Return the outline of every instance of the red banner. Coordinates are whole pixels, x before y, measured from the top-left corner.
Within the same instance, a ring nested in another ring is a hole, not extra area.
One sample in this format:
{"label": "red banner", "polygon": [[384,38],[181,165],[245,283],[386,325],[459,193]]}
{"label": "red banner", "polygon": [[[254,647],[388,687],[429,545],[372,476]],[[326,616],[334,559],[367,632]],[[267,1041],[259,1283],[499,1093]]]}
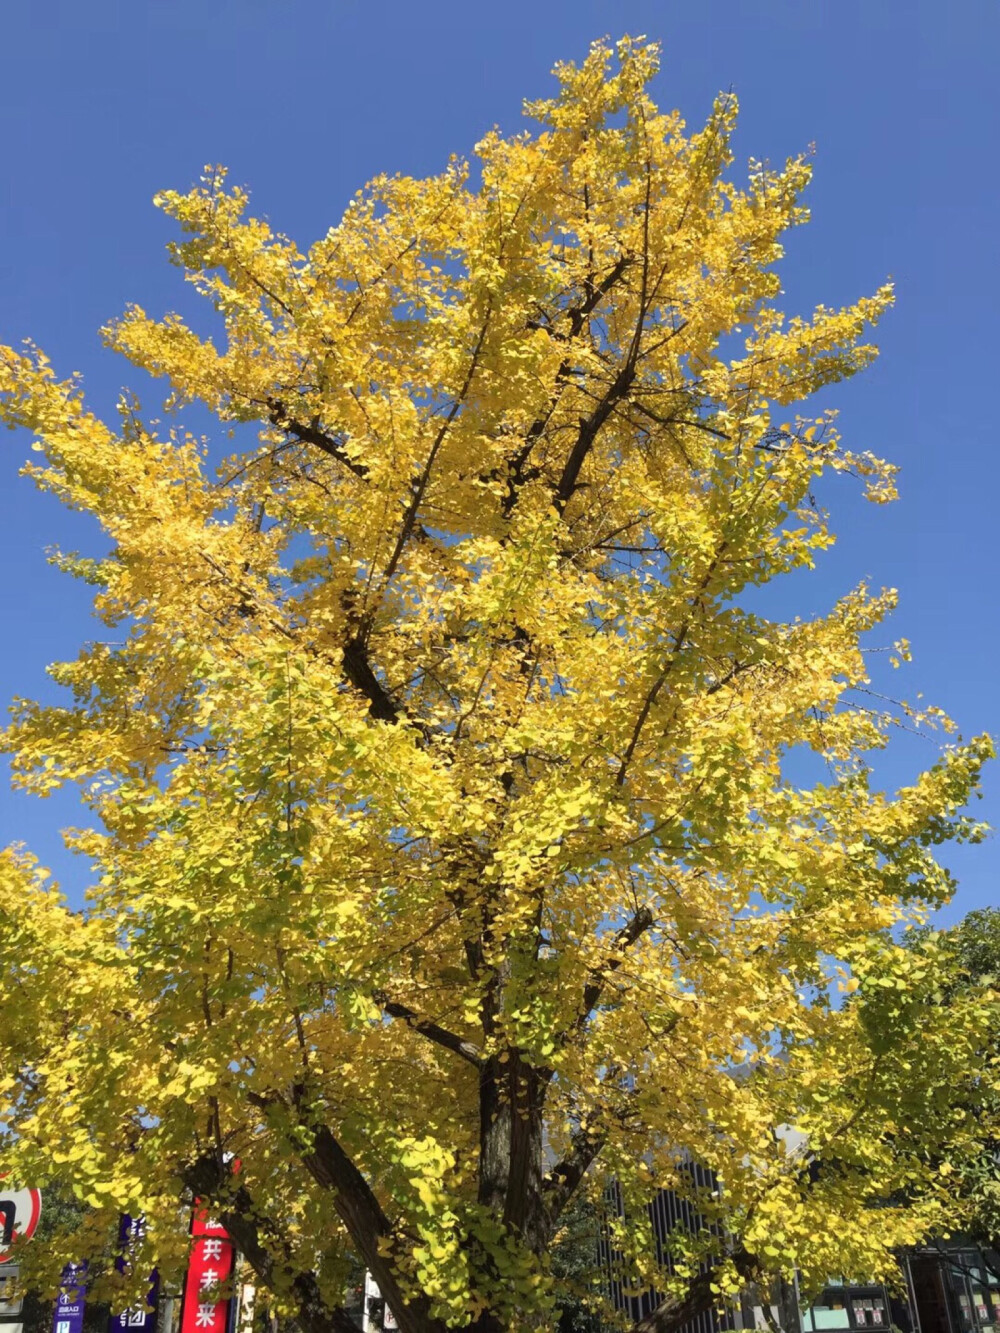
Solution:
{"label": "red banner", "polygon": [[196,1207],[192,1224],[193,1247],[185,1280],[181,1314],[180,1333],[227,1333],[230,1320],[231,1297],[219,1297],[218,1289],[232,1277],[234,1262],[234,1245],[224,1228],[210,1218],[206,1211]]}

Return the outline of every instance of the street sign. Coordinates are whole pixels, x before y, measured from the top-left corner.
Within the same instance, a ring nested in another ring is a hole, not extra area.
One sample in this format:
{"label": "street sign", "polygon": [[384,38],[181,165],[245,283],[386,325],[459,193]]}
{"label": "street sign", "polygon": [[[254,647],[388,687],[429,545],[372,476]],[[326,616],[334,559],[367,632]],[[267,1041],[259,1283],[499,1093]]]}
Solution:
{"label": "street sign", "polygon": [[9,1333],[10,1326],[6,1321],[16,1319],[21,1315],[23,1304],[23,1298],[19,1296],[15,1297],[14,1292],[20,1267],[15,1264],[0,1265],[0,1333]]}
{"label": "street sign", "polygon": [[71,1263],[66,1265],[63,1271],[60,1287],[53,1314],[52,1333],[82,1333],[85,1304],[87,1263]]}
{"label": "street sign", "polygon": [[398,1330],[399,1326],[395,1316],[382,1297],[380,1289],[369,1271],[365,1270],[363,1326],[365,1333],[381,1333],[385,1330]]}
{"label": "street sign", "polygon": [[0,1263],[4,1262],[14,1241],[20,1238],[28,1238],[33,1234],[37,1226],[41,1209],[41,1192],[35,1189],[10,1190],[0,1185]]}

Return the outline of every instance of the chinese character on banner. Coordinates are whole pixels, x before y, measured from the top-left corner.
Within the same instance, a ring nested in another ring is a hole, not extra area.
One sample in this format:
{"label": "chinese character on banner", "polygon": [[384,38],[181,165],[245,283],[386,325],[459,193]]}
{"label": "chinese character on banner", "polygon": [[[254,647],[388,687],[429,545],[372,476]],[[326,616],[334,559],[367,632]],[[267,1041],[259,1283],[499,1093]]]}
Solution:
{"label": "chinese character on banner", "polygon": [[230,1320],[231,1297],[219,1297],[219,1288],[231,1278],[234,1265],[234,1246],[224,1228],[210,1218],[205,1210],[196,1207],[192,1228],[193,1246],[184,1285],[180,1333],[227,1333]]}
{"label": "chinese character on banner", "polygon": [[85,1303],[86,1262],[80,1264],[70,1263],[64,1267],[53,1316],[53,1333],[82,1333]]}
{"label": "chinese character on banner", "polygon": [[[111,1314],[107,1333],[126,1333],[130,1330],[136,1330],[140,1333],[154,1333],[156,1325],[159,1290],[159,1276],[155,1268],[150,1275],[150,1287],[144,1302],[118,1314]],[[142,1217],[133,1218],[127,1214],[122,1214],[119,1231],[119,1252],[115,1261],[118,1271],[124,1273],[130,1269],[133,1255],[143,1236],[145,1225]]]}

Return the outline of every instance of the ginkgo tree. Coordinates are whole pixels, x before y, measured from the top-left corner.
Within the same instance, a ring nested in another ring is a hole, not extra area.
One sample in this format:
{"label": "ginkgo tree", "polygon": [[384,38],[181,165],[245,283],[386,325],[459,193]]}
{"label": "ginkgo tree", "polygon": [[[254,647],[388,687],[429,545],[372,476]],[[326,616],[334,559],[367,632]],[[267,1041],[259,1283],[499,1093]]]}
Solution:
{"label": "ginkgo tree", "polygon": [[[980,1042],[983,1005],[912,1012],[887,1052],[864,1020],[867,994],[908,993],[915,957],[892,943],[892,927],[948,899],[938,844],[981,834],[963,810],[990,745],[945,735],[932,765],[893,795],[877,788],[869,762],[897,726],[945,723],[874,699],[862,641],[893,609],[895,593],[857,586],[815,619],[774,620],[753,609],[759,586],[812,563],[834,540],[815,491],[834,472],[881,504],[894,496],[892,467],[845,447],[827,408],[800,416],[795,407],[874,360],[865,332],[891,305],[891,290],[787,321],[776,307],[783,232],[805,220],[806,159],[731,180],[732,96],[694,134],[652,102],[656,46],[627,39],[558,68],[555,96],[528,105],[533,132],[481,139],[474,171],[458,159],[430,179],[377,176],[308,251],[247,213],[247,195],[214,169],[197,188],[156,198],[182,232],[171,256],[218,319],[214,338],[134,307],[104,331],[108,346],[169,387],[157,426],[131,396],[108,425],[34,347],[0,350],[0,414],[35,435],[27,471],[41,488],[99,521],[108,554],[51,558],[90,586],[107,635],[51,669],[65,703],[16,702],[7,740],[17,784],[36,794],[78,783],[94,820],[65,836],[94,868],[86,909],[71,912],[25,849],[5,853],[0,911],[0,1142],[6,1169],[32,1185],[63,1179],[87,1206],[78,1233],[34,1257],[36,1267],[106,1245],[121,1211],[146,1214],[149,1257],[175,1275],[185,1263],[184,1201],[209,1201],[273,1299],[310,1333],[352,1328],[341,1301],[348,1264],[369,1267],[405,1333],[554,1328],[562,1294],[550,1258],[568,1205],[605,1206],[606,1251],[623,1281],[661,1293],[640,1329],[662,1333],[773,1274],[885,1273],[895,1249],[936,1227],[949,1203],[938,1165],[966,1131],[946,1095],[951,1073]],[[657,1251],[644,1206],[663,1188],[691,1196],[705,1222]],[[907,1082],[940,1091],[932,1121],[908,1114]],[[787,759],[819,755],[822,781],[803,787]]]}

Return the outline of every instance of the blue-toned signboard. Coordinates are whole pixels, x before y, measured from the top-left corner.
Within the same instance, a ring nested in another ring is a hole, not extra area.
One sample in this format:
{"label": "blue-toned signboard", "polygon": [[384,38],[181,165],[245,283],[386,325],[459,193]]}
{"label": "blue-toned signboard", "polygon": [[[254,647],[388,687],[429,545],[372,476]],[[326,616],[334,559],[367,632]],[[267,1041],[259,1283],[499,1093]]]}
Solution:
{"label": "blue-toned signboard", "polygon": [[[143,1303],[111,1316],[109,1322],[109,1333],[154,1333],[157,1319],[157,1308],[159,1293],[159,1273],[154,1269],[150,1276],[150,1288]],[[115,1262],[119,1272],[125,1273],[130,1269],[134,1253],[143,1237],[145,1226],[143,1217],[133,1218],[124,1213],[121,1219],[119,1234],[119,1252]]]}
{"label": "blue-toned signboard", "polygon": [[85,1304],[86,1263],[70,1263],[64,1268],[53,1317],[53,1333],[82,1333]]}

